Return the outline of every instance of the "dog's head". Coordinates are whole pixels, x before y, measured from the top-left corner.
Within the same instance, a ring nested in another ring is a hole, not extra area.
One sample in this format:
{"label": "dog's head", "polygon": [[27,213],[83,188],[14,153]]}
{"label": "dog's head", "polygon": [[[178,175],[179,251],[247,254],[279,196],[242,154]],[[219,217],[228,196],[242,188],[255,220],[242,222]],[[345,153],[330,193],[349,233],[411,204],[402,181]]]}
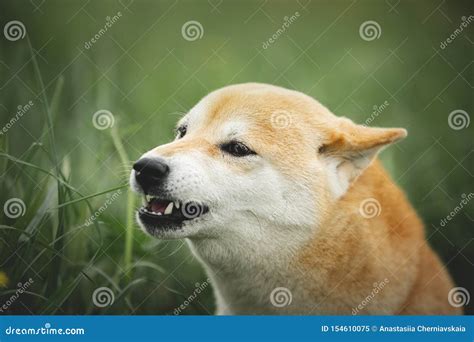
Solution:
{"label": "dog's head", "polygon": [[269,85],[252,83],[230,86],[213,92],[204,98],[178,122],[176,138],[173,142],[154,148],[143,155],[135,164],[131,173],[131,185],[137,191],[145,195],[145,204],[138,212],[138,220],[148,233],[159,238],[216,238],[228,235],[240,237],[234,243],[248,239],[264,239],[269,242],[277,235],[290,239],[317,228],[321,218],[332,204],[345,194],[352,182],[370,163],[380,148],[404,137],[407,131],[401,129],[385,129],[360,126],[345,118],[337,117],[315,100],[301,93]]}

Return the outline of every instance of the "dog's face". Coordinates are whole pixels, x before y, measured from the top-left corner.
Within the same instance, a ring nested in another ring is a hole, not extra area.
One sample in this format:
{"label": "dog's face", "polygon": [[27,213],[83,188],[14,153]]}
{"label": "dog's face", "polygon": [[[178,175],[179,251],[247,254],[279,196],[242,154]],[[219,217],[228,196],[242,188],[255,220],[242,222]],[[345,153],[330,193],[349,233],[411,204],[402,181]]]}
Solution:
{"label": "dog's face", "polygon": [[157,147],[144,154],[134,166],[131,175],[132,188],[146,195],[144,206],[138,212],[138,222],[150,234],[159,238],[179,238],[188,237],[192,239],[232,237],[237,244],[248,240],[269,241],[279,236],[289,240],[314,232],[329,206],[345,193],[353,180],[366,167],[380,147],[405,135],[401,129],[373,129],[355,125],[347,119],[337,118],[315,100],[297,92],[262,84],[243,84],[223,88],[207,96],[178,122],[176,139],[171,143]]}

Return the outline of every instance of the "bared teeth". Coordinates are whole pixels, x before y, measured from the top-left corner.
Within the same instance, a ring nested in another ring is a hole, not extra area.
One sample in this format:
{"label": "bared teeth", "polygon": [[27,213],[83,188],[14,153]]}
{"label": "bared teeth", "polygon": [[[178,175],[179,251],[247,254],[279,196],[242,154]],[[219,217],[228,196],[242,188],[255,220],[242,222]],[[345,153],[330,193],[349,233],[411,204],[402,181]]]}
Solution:
{"label": "bared teeth", "polygon": [[180,208],[180,201],[172,201],[162,200],[155,196],[149,195],[144,195],[145,203],[143,209],[148,213],[160,216],[172,215],[173,211]]}
{"label": "bared teeth", "polygon": [[168,215],[172,213],[173,207],[173,202],[170,202],[166,208],[164,212],[164,215]]}

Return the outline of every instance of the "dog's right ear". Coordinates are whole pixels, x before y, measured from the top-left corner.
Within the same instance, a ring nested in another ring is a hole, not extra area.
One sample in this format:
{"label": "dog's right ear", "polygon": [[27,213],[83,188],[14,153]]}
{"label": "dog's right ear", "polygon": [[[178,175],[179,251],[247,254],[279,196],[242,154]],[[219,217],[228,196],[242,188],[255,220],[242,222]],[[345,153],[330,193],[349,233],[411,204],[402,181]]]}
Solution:
{"label": "dog's right ear", "polygon": [[351,120],[344,118],[339,118],[336,124],[332,129],[319,149],[320,154],[322,159],[328,163],[330,169],[329,182],[335,197],[340,197],[346,192],[350,185],[369,165],[374,159],[379,151],[383,148],[393,143],[406,137],[407,131],[401,128],[373,128],[355,124]]}

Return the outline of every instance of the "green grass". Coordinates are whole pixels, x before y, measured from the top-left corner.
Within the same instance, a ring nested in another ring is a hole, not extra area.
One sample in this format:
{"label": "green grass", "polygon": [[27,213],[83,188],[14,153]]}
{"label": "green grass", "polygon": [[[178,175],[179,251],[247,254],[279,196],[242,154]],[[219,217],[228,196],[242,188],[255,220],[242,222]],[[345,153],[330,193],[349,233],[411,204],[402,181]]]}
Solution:
{"label": "green grass", "polygon": [[[0,137],[0,206],[13,197],[22,199],[26,208],[23,216],[10,218],[0,211],[0,286],[8,278],[8,284],[0,289],[0,306],[16,292],[17,285],[31,278],[34,282],[9,308],[10,313],[81,314],[171,314],[206,277],[200,265],[191,255],[183,241],[156,241],[140,232],[134,221],[134,211],[141,200],[127,189],[130,164],[146,151],[172,139],[174,126],[179,117],[211,90],[233,83],[253,81],[270,83],[300,90],[318,99],[336,113],[362,123],[372,116],[373,107],[389,102],[382,111],[371,119],[370,126],[407,127],[409,135],[405,141],[383,152],[382,160],[399,185],[404,189],[425,223],[430,241],[459,285],[468,288],[474,296],[473,263],[474,259],[472,202],[447,225],[440,230],[440,222],[462,199],[462,194],[472,192],[473,158],[473,125],[458,131],[451,129],[447,121],[449,113],[461,108],[472,116],[473,54],[472,31],[466,30],[443,50],[439,45],[458,27],[462,16],[470,15],[470,1],[449,1],[433,12],[437,4],[427,1],[401,1],[393,11],[384,1],[288,2],[258,3],[225,1],[215,9],[209,2],[163,1],[153,3],[136,0],[127,9],[119,2],[90,2],[83,8],[81,2],[46,1],[37,11],[28,0],[1,2],[2,25],[11,20],[22,20],[27,30],[26,38],[16,41],[0,40],[0,129],[14,116],[18,106],[33,101],[35,105]],[[211,290],[207,288],[182,314],[210,314],[215,309]],[[198,20],[204,28],[203,38],[190,42],[182,38],[180,27],[189,20]],[[368,19],[378,21],[382,30],[380,38],[369,42],[360,39],[359,26]],[[111,288],[115,298],[113,305],[100,308],[92,302],[93,291],[102,286]],[[115,119],[114,127],[97,130],[92,123],[92,114],[103,109],[111,111]],[[88,50],[83,44],[90,40],[118,10],[124,15]],[[265,50],[262,46],[283,24],[285,16],[292,16],[297,11],[302,15]],[[108,202],[112,202],[89,226],[85,222]]]}

